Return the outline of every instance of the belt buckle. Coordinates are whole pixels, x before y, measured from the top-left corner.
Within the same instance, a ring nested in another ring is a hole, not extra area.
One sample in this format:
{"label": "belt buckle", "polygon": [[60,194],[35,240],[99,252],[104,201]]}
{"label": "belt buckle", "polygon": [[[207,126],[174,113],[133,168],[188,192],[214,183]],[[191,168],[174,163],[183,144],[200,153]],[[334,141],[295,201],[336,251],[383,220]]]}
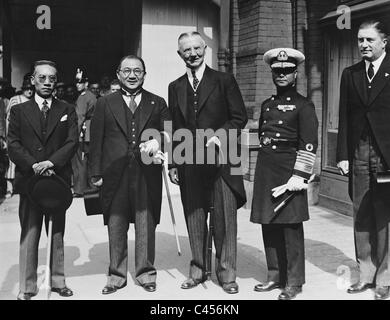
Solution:
{"label": "belt buckle", "polygon": [[262,141],[261,141],[263,145],[266,145],[264,146],[271,144],[272,139],[269,137],[262,137]]}

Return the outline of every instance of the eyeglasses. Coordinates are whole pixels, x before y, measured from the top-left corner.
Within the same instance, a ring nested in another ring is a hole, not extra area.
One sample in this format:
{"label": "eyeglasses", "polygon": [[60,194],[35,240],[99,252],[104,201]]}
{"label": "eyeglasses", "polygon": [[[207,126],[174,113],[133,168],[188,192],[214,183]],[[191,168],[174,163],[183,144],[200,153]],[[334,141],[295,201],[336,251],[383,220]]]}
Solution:
{"label": "eyeglasses", "polygon": [[272,72],[278,75],[283,74],[285,75],[290,74],[294,72],[295,72],[296,68],[294,67],[277,68],[279,67],[275,68],[272,68]]}
{"label": "eyeglasses", "polygon": [[[191,56],[192,52],[192,49],[188,48],[184,50],[183,49],[182,54],[186,57],[187,57]],[[194,52],[195,51],[197,55],[201,55],[204,49],[203,47],[196,47],[198,48],[194,48]]]}
{"label": "eyeglasses", "polygon": [[125,78],[126,78],[131,75],[132,71],[136,77],[140,77],[144,72],[144,71],[138,68],[133,69],[129,68],[124,68],[126,69],[122,69],[118,70],[121,71]]}
{"label": "eyeglasses", "polygon": [[46,79],[48,79],[50,83],[54,83],[57,82],[57,77],[52,75],[48,76],[42,75],[38,75],[40,76],[35,76],[38,80],[38,82],[42,84],[45,83]]}

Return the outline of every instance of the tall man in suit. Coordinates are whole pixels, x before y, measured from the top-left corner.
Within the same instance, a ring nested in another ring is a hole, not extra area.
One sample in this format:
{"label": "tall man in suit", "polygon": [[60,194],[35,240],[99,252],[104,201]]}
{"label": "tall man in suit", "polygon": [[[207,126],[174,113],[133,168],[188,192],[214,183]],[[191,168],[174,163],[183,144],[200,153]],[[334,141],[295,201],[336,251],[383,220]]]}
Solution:
{"label": "tall man in suit", "polygon": [[121,84],[121,90],[102,97],[98,100],[91,124],[91,133],[89,166],[92,182],[95,186],[102,187],[102,204],[105,223],[108,227],[110,261],[107,284],[102,290],[102,294],[110,294],[127,285],[128,258],[127,235],[130,222],[135,224],[135,269],[137,282],[147,291],[151,292],[156,290],[156,270],[154,266],[155,252],[155,229],[160,219],[160,215],[162,195],[162,183],[161,164],[155,163],[147,164],[144,160],[145,155],[155,157],[161,145],[159,136],[148,140],[142,134],[148,129],[157,132],[163,132],[164,122],[170,120],[169,111],[164,99],[147,91],[142,88],[146,73],[145,63],[140,57],[131,55],[121,59],[117,71],[117,77]]}
{"label": "tall man in suit", "polygon": [[390,183],[379,183],[378,178],[390,168],[390,140],[389,136],[390,124],[390,56],[386,52],[387,38],[388,34],[383,23],[379,21],[369,21],[360,25],[358,33],[358,44],[363,60],[356,64],[345,69],[342,74],[340,89],[339,124],[337,155],[338,166],[342,174],[349,176],[349,193],[353,203],[354,234],[356,258],[359,265],[360,275],[360,281],[349,288],[347,293],[357,293],[362,292],[375,286],[375,299],[386,299],[390,293],[389,225],[390,219]]}
{"label": "tall man in suit", "polygon": [[[225,292],[234,294],[239,290],[236,281],[237,231],[237,211],[246,201],[242,175],[232,175],[229,161],[218,171],[214,180],[210,181],[210,167],[206,164],[194,164],[187,162],[177,166],[174,161],[169,173],[172,182],[180,185],[181,195],[192,254],[188,279],[184,281],[181,287],[186,290],[192,288],[206,280],[205,267],[207,223],[207,212],[210,205],[210,193],[214,193],[214,238],[216,253],[216,273],[219,282]],[[169,85],[169,106],[172,116],[174,130],[187,129],[196,137],[199,129],[223,130],[228,136],[230,130],[240,131],[247,124],[247,116],[245,106],[239,89],[234,77],[230,74],[216,71],[208,67],[204,61],[206,46],[205,41],[197,31],[180,34],[178,41],[178,53],[185,63],[187,68],[186,73]],[[221,143],[234,145],[238,141],[222,141],[215,135],[202,143],[205,148],[216,146],[226,149]],[[196,150],[196,138],[191,149]]]}
{"label": "tall man in suit", "polygon": [[[54,173],[61,177],[70,187],[72,170],[71,165],[71,159],[76,150],[78,141],[77,120],[74,107],[52,97],[57,78],[57,69],[54,62],[42,60],[35,63],[31,82],[35,88],[35,95],[33,99],[13,107],[10,112],[10,117],[8,137],[9,158],[16,164],[15,181],[15,189],[20,194],[19,215],[21,227],[19,271],[20,277],[19,281],[20,291],[18,295],[18,300],[29,300],[38,293],[37,281],[38,247],[44,213],[32,204],[27,195],[27,182],[34,175],[50,175]],[[53,215],[53,235],[51,271],[51,290],[65,297],[72,296],[72,291],[65,285],[64,264],[64,245],[63,240],[65,225],[65,212]],[[45,223],[48,224],[48,217],[45,215]]]}

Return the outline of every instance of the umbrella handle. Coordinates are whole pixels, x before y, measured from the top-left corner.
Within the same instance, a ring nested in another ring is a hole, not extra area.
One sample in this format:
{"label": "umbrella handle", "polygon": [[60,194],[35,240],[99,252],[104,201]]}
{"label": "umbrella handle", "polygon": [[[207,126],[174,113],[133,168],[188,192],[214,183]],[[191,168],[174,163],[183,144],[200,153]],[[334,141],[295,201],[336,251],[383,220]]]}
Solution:
{"label": "umbrella handle", "polygon": [[51,276],[50,265],[51,256],[52,240],[52,234],[53,218],[51,214],[49,216],[48,231],[48,235],[47,254],[46,259],[45,278],[44,287],[47,291],[46,292],[46,299],[48,300],[50,297],[51,289],[50,280]]}
{"label": "umbrella handle", "polygon": [[175,235],[178,253],[179,257],[181,254],[181,250],[178,236],[176,230],[176,223],[173,208],[170,191],[169,188],[167,177],[167,175],[164,163],[162,165],[162,170],[163,178],[167,195],[170,211],[173,228],[174,233]]}

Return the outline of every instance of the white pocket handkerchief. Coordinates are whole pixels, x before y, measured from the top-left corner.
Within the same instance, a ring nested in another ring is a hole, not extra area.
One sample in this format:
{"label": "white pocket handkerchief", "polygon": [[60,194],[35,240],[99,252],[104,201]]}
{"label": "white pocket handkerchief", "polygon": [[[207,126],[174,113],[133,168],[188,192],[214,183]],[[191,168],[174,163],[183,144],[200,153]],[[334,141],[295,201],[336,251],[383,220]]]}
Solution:
{"label": "white pocket handkerchief", "polygon": [[60,120],[60,122],[66,121],[68,117],[68,115],[66,115],[62,116],[62,118]]}

